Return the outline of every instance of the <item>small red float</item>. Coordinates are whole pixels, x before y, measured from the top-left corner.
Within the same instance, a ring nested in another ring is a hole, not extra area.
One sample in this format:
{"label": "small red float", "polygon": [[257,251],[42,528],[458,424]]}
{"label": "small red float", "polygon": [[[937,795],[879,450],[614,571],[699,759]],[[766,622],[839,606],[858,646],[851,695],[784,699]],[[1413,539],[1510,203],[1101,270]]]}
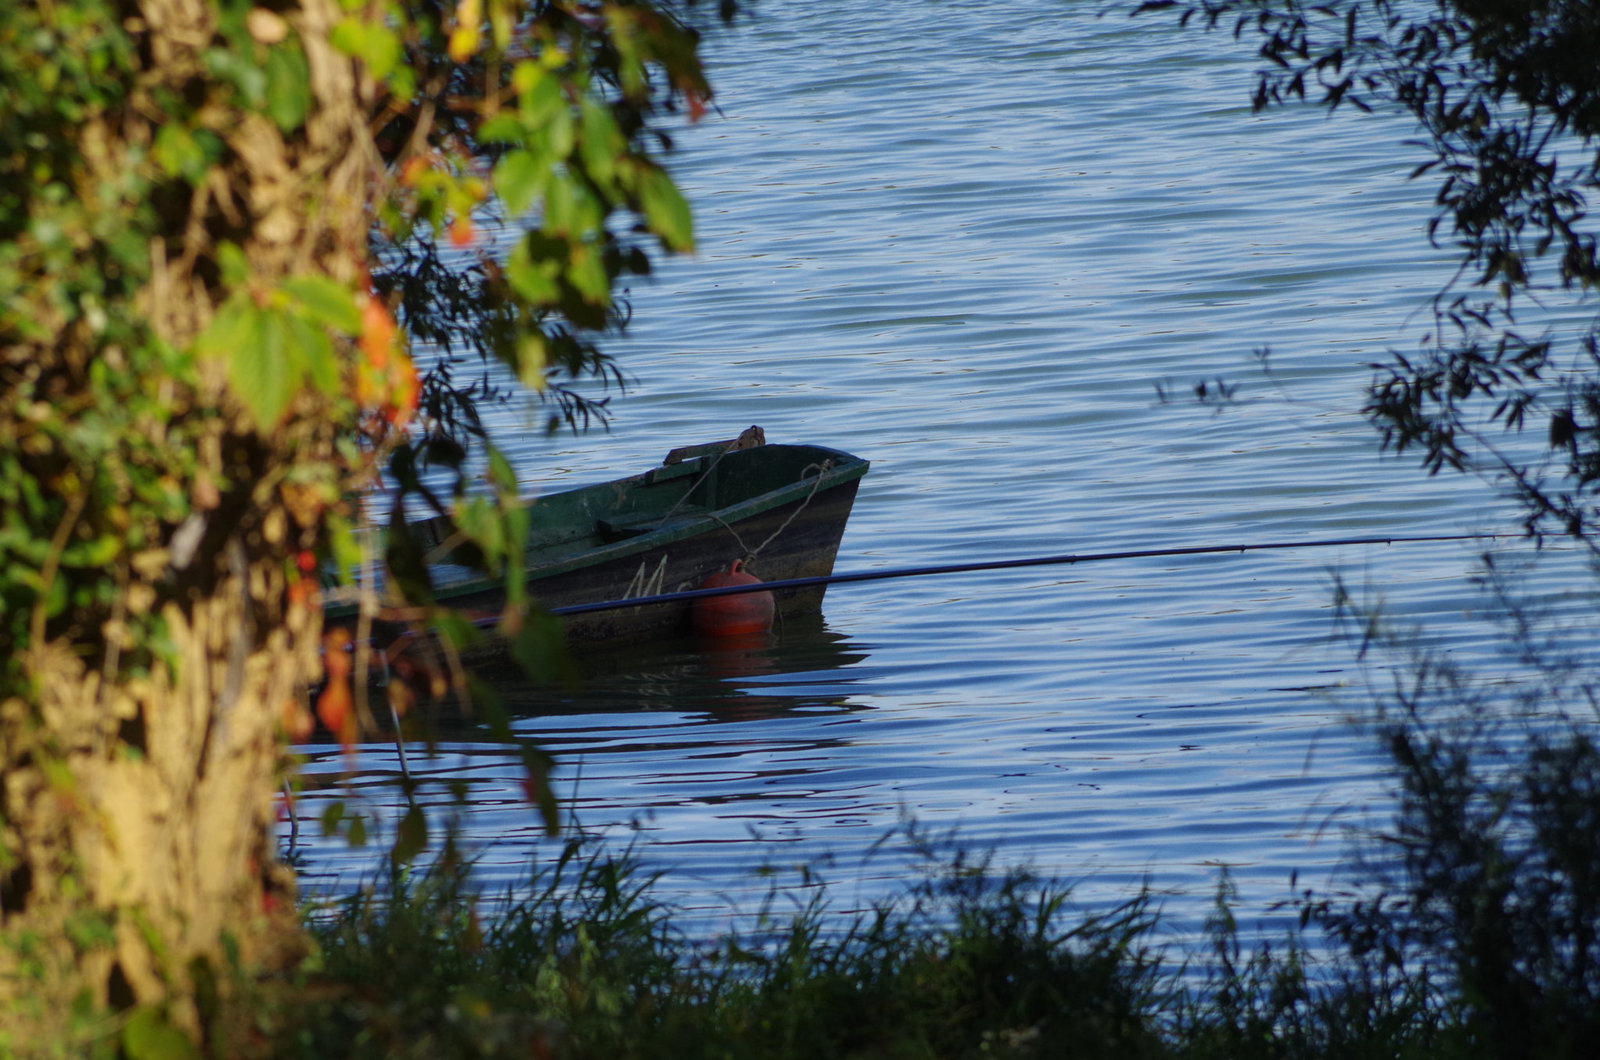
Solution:
{"label": "small red float", "polygon": [[[692,622],[697,633],[709,636],[739,636],[765,632],[771,629],[775,613],[775,599],[770,591],[699,598],[692,603]],[[712,573],[699,588],[759,584],[760,580],[742,569],[744,561],[735,559],[727,570]]]}

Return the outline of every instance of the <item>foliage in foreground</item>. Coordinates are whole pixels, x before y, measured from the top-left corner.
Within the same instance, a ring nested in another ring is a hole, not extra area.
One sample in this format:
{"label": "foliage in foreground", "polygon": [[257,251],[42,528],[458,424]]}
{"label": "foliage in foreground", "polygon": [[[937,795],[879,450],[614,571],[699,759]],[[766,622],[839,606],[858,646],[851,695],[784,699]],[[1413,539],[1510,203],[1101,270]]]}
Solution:
{"label": "foliage in foreground", "polygon": [[[511,464],[480,435],[484,387],[451,373],[496,363],[550,399],[553,418],[580,425],[597,409],[570,388],[584,378],[616,376],[599,343],[627,321],[623,284],[694,241],[689,208],[662,167],[680,111],[696,119],[710,99],[688,0],[77,0],[0,6],[0,717],[0,1054],[80,1026],[73,1013],[113,1010],[135,1054],[198,1036],[211,990],[238,966],[281,968],[299,946],[288,873],[275,863],[271,799],[290,767],[282,749],[321,723],[349,747],[374,718],[366,680],[376,619],[433,632],[443,648],[478,635],[431,592],[424,544],[404,527],[406,497],[449,520],[455,558],[508,577],[498,631],[522,660],[553,651],[548,624],[529,612],[520,566],[528,519]],[[323,576],[385,568],[382,593],[365,576],[359,617],[323,636]],[[394,711],[451,685],[461,698],[475,691],[463,668],[418,666],[387,687]],[[383,475],[396,490],[381,548],[357,530],[368,518],[353,498]],[[534,798],[553,812],[538,748],[522,747]],[[487,456],[489,491],[468,496],[468,445]],[[419,378],[409,341],[442,352],[444,364]]]}
{"label": "foliage in foreground", "polygon": [[276,1056],[885,1057],[1050,1056],[1142,1058],[1580,1057],[1597,1028],[1596,926],[1600,926],[1599,750],[1582,731],[1568,730],[1530,738],[1526,773],[1473,759],[1470,747],[1410,716],[1381,723],[1401,777],[1402,807],[1389,839],[1402,852],[1370,886],[1336,899],[1303,896],[1300,923],[1324,929],[1327,945],[1311,947],[1298,930],[1276,939],[1241,940],[1224,878],[1204,951],[1179,955],[1157,944],[1159,917],[1145,896],[1101,917],[1075,914],[1064,889],[957,854],[898,899],[851,918],[830,912],[818,897],[785,921],[768,915],[753,929],[701,946],[680,933],[633,862],[572,844],[517,902],[487,903],[470,897],[465,869],[448,854],[432,872],[360,892],[313,926],[319,955],[273,1004],[251,1010],[252,1040]]}
{"label": "foliage in foreground", "polygon": [[321,970],[282,1012],[275,1052],[303,1056],[677,1056],[738,1057],[1029,1055],[1057,1052],[1067,1043],[1081,1056],[1166,1056],[1155,1017],[1172,982],[1144,941],[1155,920],[1142,899],[1100,918],[1071,919],[1065,893],[1020,873],[997,875],[957,857],[945,871],[864,915],[842,918],[815,900],[784,922],[767,914],[752,931],[700,946],[677,931],[632,862],[571,845],[524,899],[492,911],[464,895],[465,872],[449,862],[418,880],[391,879],[380,893],[365,892],[347,900],[333,919],[315,925]]}
{"label": "foliage in foreground", "polygon": [[[1188,953],[1160,943],[1162,920],[1147,894],[1099,917],[1075,911],[1064,888],[909,833],[930,869],[897,898],[856,916],[829,910],[825,888],[774,894],[756,926],[706,944],[678,929],[635,862],[574,841],[513,900],[489,903],[471,896],[468,870],[449,849],[429,873],[392,876],[312,923],[318,954],[270,1005],[249,1010],[255,1043],[282,1056],[924,1057],[1031,1056],[1293,1060],[1316,1058],[1584,1058],[1600,1030],[1600,748],[1594,736],[1595,695],[1581,658],[1552,659],[1536,623],[1511,605],[1507,647],[1530,664],[1516,678],[1476,683],[1441,654],[1416,651],[1377,626],[1363,646],[1413,652],[1366,724],[1390,760],[1396,810],[1349,862],[1350,890],[1298,896],[1299,923],[1279,936],[1243,938],[1225,875],[1203,949]],[[774,916],[779,901],[796,902],[796,915]]]}
{"label": "foliage in foreground", "polygon": [[[1296,935],[1279,948],[1262,943],[1247,957],[1225,900],[1209,925],[1211,948],[1186,965],[1163,954],[1154,940],[1159,920],[1142,897],[1107,916],[1079,918],[1064,901],[1066,894],[1019,873],[953,872],[908,889],[902,899],[855,918],[830,917],[818,902],[785,921],[699,947],[678,932],[629,862],[569,849],[536,896],[493,911],[467,896],[459,867],[361,893],[313,928],[321,949],[300,977],[217,1033],[217,1053],[309,1057],[933,1057],[1014,1056],[1253,1058],[1523,1056],[1487,1048],[1461,1006],[1431,986],[1426,972],[1395,976],[1359,959],[1313,961]],[[1572,1049],[1540,1056],[1580,1056]]]}

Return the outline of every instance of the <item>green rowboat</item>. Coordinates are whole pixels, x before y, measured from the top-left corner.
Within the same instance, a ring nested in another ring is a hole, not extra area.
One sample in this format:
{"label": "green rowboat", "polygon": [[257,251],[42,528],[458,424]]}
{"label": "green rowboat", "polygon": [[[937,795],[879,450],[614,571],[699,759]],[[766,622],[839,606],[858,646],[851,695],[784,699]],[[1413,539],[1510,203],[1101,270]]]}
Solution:
{"label": "green rowboat", "polygon": [[[530,595],[547,609],[656,595],[694,588],[739,559],[762,581],[830,575],[867,460],[823,446],[764,444],[757,428],[737,440],[674,450],[663,465],[630,478],[543,496],[528,503],[531,525],[525,556],[526,584]],[[672,635],[688,628],[689,603],[677,602],[610,609],[565,617],[569,638],[575,641],[619,641]],[[506,600],[505,582],[444,562],[430,566],[436,601],[485,620],[498,616]],[[775,592],[779,615],[819,610],[825,586]],[[412,527],[424,548],[443,553],[450,522],[442,518],[421,521]],[[349,601],[327,608],[330,624],[352,625],[356,605]]]}

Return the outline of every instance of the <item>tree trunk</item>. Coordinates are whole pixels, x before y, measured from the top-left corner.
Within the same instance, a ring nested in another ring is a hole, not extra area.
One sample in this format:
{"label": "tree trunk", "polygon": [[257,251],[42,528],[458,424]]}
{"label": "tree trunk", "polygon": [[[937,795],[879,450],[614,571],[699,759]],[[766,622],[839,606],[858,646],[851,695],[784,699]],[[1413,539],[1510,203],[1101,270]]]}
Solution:
{"label": "tree trunk", "polygon": [[[165,526],[162,548],[115,560],[115,600],[88,625],[63,619],[16,649],[32,690],[0,703],[0,1056],[72,1046],[116,1031],[116,1015],[144,1008],[198,1042],[210,1021],[207,1009],[237,978],[291,959],[301,943],[291,874],[277,862],[273,802],[285,766],[283,720],[319,674],[320,610],[313,595],[294,591],[296,554],[316,544],[320,525],[292,501],[292,469],[335,465],[335,434],[324,399],[307,391],[270,433],[259,432],[225,390],[218,365],[202,365],[200,392],[175,397],[173,436],[198,440],[193,478],[178,484],[193,506],[187,522]],[[287,135],[264,114],[195,107],[227,149],[150,242],[150,275],[134,302],[145,327],[173,349],[187,346],[205,327],[223,296],[215,251],[223,239],[241,248],[262,290],[287,276],[316,274],[351,283],[365,270],[369,193],[377,170],[360,104],[356,67],[327,43],[340,12],[335,0],[300,0],[255,8],[249,26],[261,48],[298,39],[309,68],[313,99],[304,125]],[[81,131],[80,196],[93,195],[121,170],[144,163],[161,121],[160,100],[233,99],[210,72],[203,54],[218,43],[216,5],[202,0],[146,0],[130,10],[146,79],[123,112],[89,117]],[[0,367],[26,366],[1,380],[24,379],[34,396],[1,395],[41,403],[46,379],[69,401],[88,394],[86,365],[125,356],[67,328],[30,348],[10,347]],[[127,620],[154,610],[164,624],[158,645],[135,644]],[[57,545],[71,538],[88,501],[65,495]],[[54,481],[90,481],[104,470],[86,467],[57,474]],[[130,667],[136,647],[155,662]]]}
{"label": "tree trunk", "polygon": [[3,797],[9,850],[18,863],[7,873],[6,913],[14,938],[24,926],[34,932],[35,948],[11,974],[37,976],[26,998],[13,998],[36,1040],[70,1038],[74,1028],[63,1025],[78,998],[114,1011],[145,1003],[168,1004],[167,1019],[192,1034],[201,1028],[196,1002],[214,986],[227,989],[234,959],[242,971],[271,967],[294,955],[299,938],[291,875],[277,864],[272,797],[282,768],[281,709],[319,668],[314,645],[321,614],[306,608],[276,629],[261,621],[248,583],[270,595],[270,564],[258,563],[254,570],[222,578],[213,593],[186,609],[170,603],[163,609],[175,665],[112,687],[58,642],[30,651],[27,663],[41,684],[34,719],[54,752],[39,766],[7,760]]}

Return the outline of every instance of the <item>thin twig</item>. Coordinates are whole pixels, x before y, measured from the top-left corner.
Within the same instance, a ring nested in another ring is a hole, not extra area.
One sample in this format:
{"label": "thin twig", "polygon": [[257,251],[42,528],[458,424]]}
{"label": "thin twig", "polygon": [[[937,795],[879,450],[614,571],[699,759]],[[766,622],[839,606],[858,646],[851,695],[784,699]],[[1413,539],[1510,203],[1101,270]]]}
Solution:
{"label": "thin twig", "polygon": [[88,494],[86,489],[69,499],[66,513],[52,538],[50,548],[40,572],[40,590],[30,618],[29,645],[36,650],[43,644],[47,617],[46,613],[51,588],[59,568],[59,564],[68,540],[87,504]]}

